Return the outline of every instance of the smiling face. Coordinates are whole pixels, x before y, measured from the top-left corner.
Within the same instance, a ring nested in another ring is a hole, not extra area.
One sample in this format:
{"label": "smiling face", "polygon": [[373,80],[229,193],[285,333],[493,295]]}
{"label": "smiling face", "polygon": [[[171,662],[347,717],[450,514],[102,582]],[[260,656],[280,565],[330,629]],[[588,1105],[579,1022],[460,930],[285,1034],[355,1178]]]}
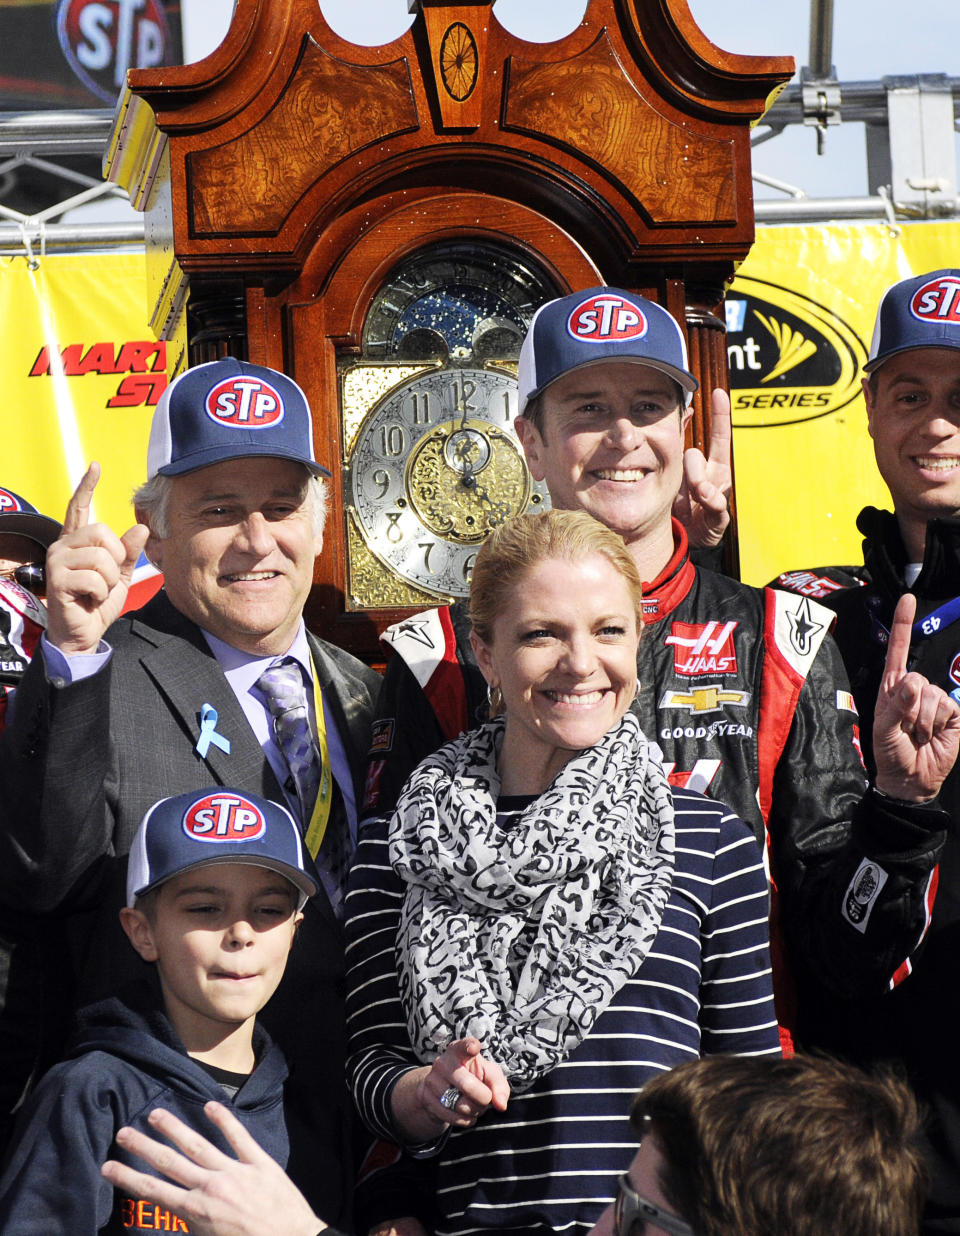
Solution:
{"label": "smiling face", "polygon": [[633,598],[622,574],[603,554],[591,554],[580,559],[545,558],[532,565],[508,595],[493,624],[492,640],[487,644],[474,633],[470,637],[486,682],[502,691],[506,725],[500,768],[503,793],[539,793],[577,752],[596,744],[623,716],[635,695],[639,632]]}
{"label": "smiling face", "polygon": [[653,578],[674,552],[670,513],[683,477],[684,428],[690,413],[681,413],[677,385],[666,375],[644,364],[616,361],[593,364],[564,375],[542,392],[542,429],[520,416],[515,424],[534,478],[545,481],[554,507],[569,510],[583,509],[623,537],[646,578]]}
{"label": "smiling face", "polygon": [[263,868],[238,862],[195,867],[165,882],[154,892],[148,908],[122,911],[122,920],[135,948],[146,961],[156,962],[167,1014],[189,1053],[204,1054],[238,1031],[251,1034],[255,1017],[279,985],[301,913],[296,912],[297,890],[283,876]]}
{"label": "smiling face", "polygon": [[945,348],[919,348],[892,356],[874,374],[874,389],[864,380],[864,393],[878,467],[892,495],[905,544],[913,561],[922,560],[926,523],[931,517],[960,518],[960,350]]}
{"label": "smiling face", "polygon": [[314,535],[307,469],[298,464],[274,458],[245,458],[217,464],[173,479],[166,538],[151,537],[146,552],[164,573],[166,590],[174,606],[208,632],[241,651],[260,657],[286,652],[294,638],[312,582],[314,561],[322,546],[322,537]]}

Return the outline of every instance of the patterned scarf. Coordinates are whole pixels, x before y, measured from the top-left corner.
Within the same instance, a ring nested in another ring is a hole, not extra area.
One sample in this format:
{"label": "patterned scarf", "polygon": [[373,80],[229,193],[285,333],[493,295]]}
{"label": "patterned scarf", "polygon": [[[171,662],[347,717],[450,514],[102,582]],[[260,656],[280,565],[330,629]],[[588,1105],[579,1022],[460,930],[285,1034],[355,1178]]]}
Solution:
{"label": "patterned scarf", "polygon": [[392,867],[406,886],[397,945],[400,990],[414,1052],[423,1063],[431,1062],[451,1041],[473,1034],[505,1072],[513,1090],[525,1090],[575,1049],[622,985],[636,973],[657,934],[672,882],[675,844],[673,799],[665,774],[634,716],[629,712],[597,745],[574,756],[507,832],[497,825],[499,782],[496,766],[505,726],[501,717],[459,737],[417,768],[406,783],[390,825],[389,850]]}

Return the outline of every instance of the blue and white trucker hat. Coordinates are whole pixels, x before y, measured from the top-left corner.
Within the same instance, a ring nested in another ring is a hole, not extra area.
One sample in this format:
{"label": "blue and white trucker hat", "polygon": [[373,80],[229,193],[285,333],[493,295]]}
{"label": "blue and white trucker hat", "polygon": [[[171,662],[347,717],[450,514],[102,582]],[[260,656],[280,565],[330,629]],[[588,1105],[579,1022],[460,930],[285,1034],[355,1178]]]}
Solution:
{"label": "blue and white trucker hat", "polygon": [[604,361],[636,362],[659,370],[675,380],[683,389],[687,406],[699,384],[688,369],[686,345],[680,325],[666,309],[638,295],[612,287],[593,287],[544,304],[534,316],[520,352],[518,378],[519,412],[522,416],[527,402],[541,394],[552,383],[576,369]]}
{"label": "blue and white trucker hat", "polygon": [[306,396],[297,383],[277,371],[227,357],[186,370],[165,389],[154,412],[147,452],[147,480],[159,475],[176,476],[228,460],[244,457],[272,457],[299,462],[316,475],[331,476],[330,472],[315,462],[311,416]]}
{"label": "blue and white trucker hat", "polygon": [[213,787],[162,799],[150,808],[139,825],[128,859],[126,905],[132,907],[137,898],[190,868],[225,863],[242,863],[265,868],[281,874],[299,890],[298,909],[318,890],[319,878],[302,841],[299,827],[285,807],[231,787]]}
{"label": "blue and white trucker hat", "polygon": [[9,533],[25,536],[46,548],[62,534],[62,524],[53,518],[43,515],[31,504],[11,490],[0,487],[0,533]]}
{"label": "blue and white trucker hat", "polygon": [[945,268],[899,281],[887,289],[880,301],[868,360],[864,367],[865,373],[871,373],[893,355],[916,348],[960,348],[960,269]]}

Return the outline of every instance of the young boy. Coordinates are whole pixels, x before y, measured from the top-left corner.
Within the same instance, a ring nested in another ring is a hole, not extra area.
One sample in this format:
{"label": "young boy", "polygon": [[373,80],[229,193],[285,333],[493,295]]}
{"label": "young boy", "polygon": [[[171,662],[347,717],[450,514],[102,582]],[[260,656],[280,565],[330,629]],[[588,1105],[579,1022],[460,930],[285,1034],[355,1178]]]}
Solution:
{"label": "young boy", "polygon": [[230,788],[216,787],[160,800],[143,818],[130,853],[122,927],[139,955],[155,967],[158,988],[147,983],[83,1010],[80,1033],[69,1059],[50,1070],[31,1097],[0,1184],[0,1231],[9,1236],[190,1230],[185,1222],[169,1210],[122,1195],[101,1178],[100,1166],[109,1156],[134,1163],[113,1140],[123,1125],[146,1130],[148,1113],[158,1105],[174,1111],[191,1127],[209,1130],[202,1106],[213,1098],[227,1105],[279,1164],[286,1167],[290,1149],[282,1095],[287,1063],[255,1019],[280,982],[306,899],[317,891],[317,877],[294,820],[285,807]]}

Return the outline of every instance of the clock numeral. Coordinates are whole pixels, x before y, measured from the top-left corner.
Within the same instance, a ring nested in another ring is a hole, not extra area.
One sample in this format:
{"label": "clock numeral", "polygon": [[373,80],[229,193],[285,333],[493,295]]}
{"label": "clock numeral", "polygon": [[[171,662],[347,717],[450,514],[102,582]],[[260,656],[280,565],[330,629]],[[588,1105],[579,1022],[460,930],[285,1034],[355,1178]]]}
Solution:
{"label": "clock numeral", "polygon": [[385,513],[388,525],[385,531],[385,535],[387,540],[394,544],[401,542],[403,538],[403,534],[398,524],[402,514],[402,511],[389,511]]}
{"label": "clock numeral", "polygon": [[376,496],[378,500],[383,499],[390,486],[390,474],[382,468],[378,468],[373,471],[370,478],[373,483],[379,488],[379,492]]}
{"label": "clock numeral", "polygon": [[510,393],[507,389],[502,392],[504,405],[503,414],[505,423],[509,423],[512,418],[512,413]]}
{"label": "clock numeral", "polygon": [[414,392],[411,396],[411,404],[413,420],[414,425],[426,425],[431,423],[430,405],[428,392]]}
{"label": "clock numeral", "polygon": [[461,573],[465,584],[469,585],[471,580],[473,568],[477,557],[476,553],[472,553],[466,557],[462,564]]}
{"label": "clock numeral", "polygon": [[455,412],[461,415],[476,411],[476,405],[469,402],[476,390],[476,384],[468,379],[461,377],[459,379],[455,378],[452,385],[455,399]]}
{"label": "clock numeral", "polygon": [[434,573],[429,561],[432,552],[435,547],[435,542],[418,542],[418,547],[424,551],[424,568],[432,574]]}
{"label": "clock numeral", "polygon": [[387,426],[380,426],[381,445],[380,454],[385,457],[396,457],[402,455],[405,449],[405,436],[401,426],[395,424]]}

